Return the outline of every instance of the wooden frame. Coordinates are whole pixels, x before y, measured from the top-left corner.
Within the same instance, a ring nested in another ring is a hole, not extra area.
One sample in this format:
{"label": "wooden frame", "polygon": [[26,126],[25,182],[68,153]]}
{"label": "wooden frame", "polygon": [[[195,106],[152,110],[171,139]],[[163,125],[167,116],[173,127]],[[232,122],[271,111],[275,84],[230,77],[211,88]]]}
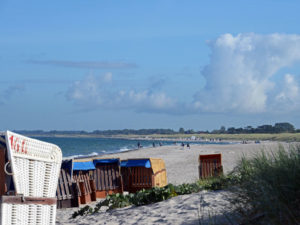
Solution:
{"label": "wooden frame", "polygon": [[73,171],[73,180],[76,184],[78,193],[78,204],[87,204],[91,202],[92,201],[96,201],[96,193],[95,182],[92,177],[92,171],[84,171],[78,170],[80,171]]}
{"label": "wooden frame", "polygon": [[73,182],[71,175],[70,169],[66,168],[61,168],[58,184],[57,189],[57,208],[64,208],[77,207],[79,206],[78,197],[78,191],[76,185],[77,184]]}
{"label": "wooden frame", "polygon": [[110,163],[100,164],[100,163],[95,165],[96,169],[94,172],[94,177],[96,189],[96,197],[99,198],[105,198],[107,195],[115,193],[123,193],[122,176],[121,178],[119,162],[116,163]]}

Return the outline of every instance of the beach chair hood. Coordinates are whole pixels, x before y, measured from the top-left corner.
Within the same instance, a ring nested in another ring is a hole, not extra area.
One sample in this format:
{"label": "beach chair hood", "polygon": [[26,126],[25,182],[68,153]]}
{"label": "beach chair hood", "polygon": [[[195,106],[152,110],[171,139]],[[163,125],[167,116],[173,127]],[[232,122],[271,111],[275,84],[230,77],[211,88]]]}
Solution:
{"label": "beach chair hood", "polygon": [[78,170],[79,171],[94,170],[96,169],[94,163],[92,161],[88,161],[76,162],[77,161],[73,162],[73,169],[74,171]]}
{"label": "beach chair hood", "polygon": [[120,162],[120,159],[117,158],[113,159],[103,159],[99,158],[101,159],[94,159],[93,162],[95,166],[98,164],[109,164],[118,163],[119,166]]}
{"label": "beach chair hood", "polygon": [[149,159],[131,159],[123,161],[121,163],[122,168],[123,167],[140,167],[151,168],[151,163]]}

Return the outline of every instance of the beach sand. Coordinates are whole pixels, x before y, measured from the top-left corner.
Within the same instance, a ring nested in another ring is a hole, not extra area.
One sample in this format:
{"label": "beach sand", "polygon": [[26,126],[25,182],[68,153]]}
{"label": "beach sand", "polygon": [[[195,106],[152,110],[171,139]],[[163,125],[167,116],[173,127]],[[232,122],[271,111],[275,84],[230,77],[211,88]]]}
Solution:
{"label": "beach sand", "polygon": [[[78,208],[64,209],[57,210],[57,224],[199,224],[199,220],[203,225],[211,222],[213,216],[213,220],[217,220],[215,224],[227,224],[227,220],[225,214],[231,207],[227,197],[231,194],[227,191],[219,191],[213,192],[203,191],[201,192],[172,198],[166,201],[139,207],[131,206],[106,212],[104,210],[96,214],[70,219],[73,212],[78,210]],[[165,161],[167,173],[168,183],[176,184],[189,183],[196,181],[199,177],[198,172],[198,158],[200,154],[205,154],[222,153],[222,161],[224,172],[228,173],[235,167],[238,161],[243,155],[248,158],[253,156],[262,150],[269,151],[276,149],[279,143],[273,142],[261,142],[260,144],[250,143],[246,144],[210,145],[191,145],[190,149],[181,147],[177,145],[135,150],[121,153],[104,156],[104,158],[110,158],[117,157],[121,159],[136,158],[161,158]]]}

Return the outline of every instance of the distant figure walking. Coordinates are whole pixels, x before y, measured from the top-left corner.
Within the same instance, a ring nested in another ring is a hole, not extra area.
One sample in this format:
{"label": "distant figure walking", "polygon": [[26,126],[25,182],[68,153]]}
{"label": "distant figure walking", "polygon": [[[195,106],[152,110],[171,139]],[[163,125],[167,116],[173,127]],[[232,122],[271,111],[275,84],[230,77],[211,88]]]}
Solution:
{"label": "distant figure walking", "polygon": [[190,148],[190,146],[188,142],[187,144],[187,148],[191,149]]}
{"label": "distant figure walking", "polygon": [[162,144],[163,143],[159,142],[159,145],[162,146]]}
{"label": "distant figure walking", "polygon": [[153,142],[152,146],[153,144],[153,147],[155,147],[155,143]]}
{"label": "distant figure walking", "polygon": [[141,148],[141,145],[139,141],[137,144],[138,148]]}
{"label": "distant figure walking", "polygon": [[182,141],[181,145],[183,148],[185,146],[183,142]]}

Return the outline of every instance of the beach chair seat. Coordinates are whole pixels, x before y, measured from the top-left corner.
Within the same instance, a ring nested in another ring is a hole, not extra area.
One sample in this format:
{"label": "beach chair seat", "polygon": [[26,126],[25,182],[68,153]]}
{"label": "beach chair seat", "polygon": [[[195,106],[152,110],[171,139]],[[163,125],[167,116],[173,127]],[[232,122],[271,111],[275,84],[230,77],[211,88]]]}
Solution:
{"label": "beach chair seat", "polygon": [[121,170],[123,182],[123,187],[124,191],[126,191],[134,193],[140,190],[145,189],[149,189],[153,187],[162,187],[167,185],[167,178],[164,160],[160,159],[146,158],[148,159],[131,159],[125,160],[121,162]]}
{"label": "beach chair seat", "polygon": [[210,154],[206,155],[199,155],[199,168],[198,166],[199,172],[199,178],[202,179],[208,178],[210,177],[219,176],[223,174],[222,159],[222,155],[220,154]]}
{"label": "beach chair seat", "polygon": [[96,169],[94,172],[94,176],[96,187],[96,197],[99,198],[105,198],[107,195],[115,193],[123,193],[122,179],[120,171],[120,159],[112,159],[94,158],[93,161],[94,164]]}

